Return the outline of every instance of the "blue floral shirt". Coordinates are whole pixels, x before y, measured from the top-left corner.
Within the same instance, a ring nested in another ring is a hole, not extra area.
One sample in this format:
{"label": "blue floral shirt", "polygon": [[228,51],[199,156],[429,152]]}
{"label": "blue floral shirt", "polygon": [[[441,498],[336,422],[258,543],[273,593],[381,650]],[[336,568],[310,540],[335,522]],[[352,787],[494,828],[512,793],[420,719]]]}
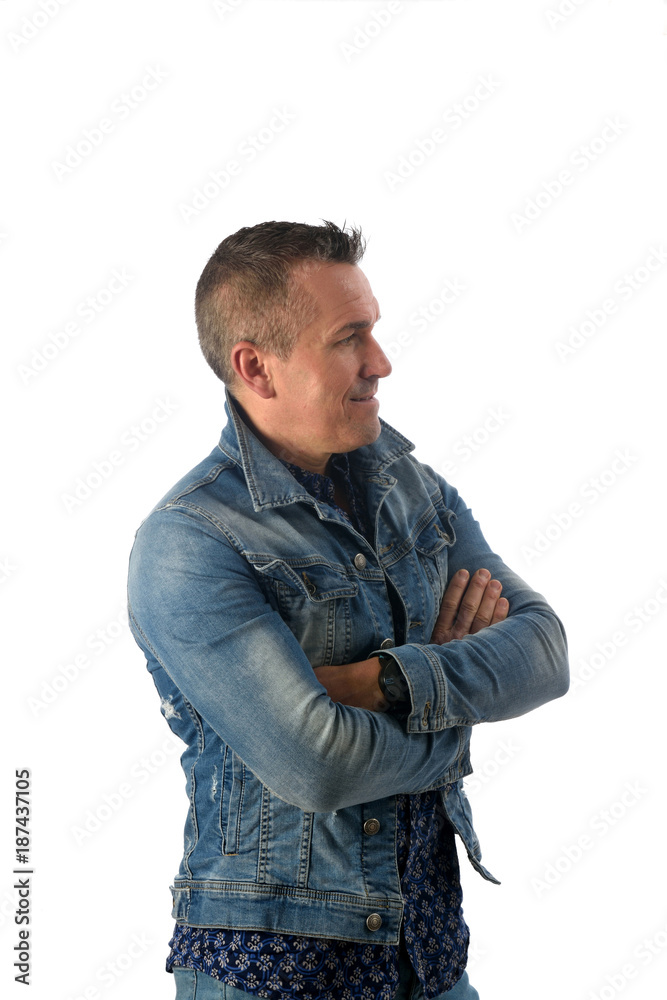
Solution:
{"label": "blue floral shirt", "polygon": [[[374,945],[262,932],[190,927],[176,924],[165,968],[171,972],[174,966],[193,969],[250,994],[272,1000],[297,997],[301,1000],[392,1000],[399,983],[399,946]],[[451,989],[464,972],[470,935],[461,908],[462,897],[454,832],[441,807],[438,791],[397,796],[397,858],[404,904],[403,938],[410,961],[423,987],[426,1000],[430,1000]],[[362,497],[353,484],[346,455],[335,455],[332,460],[333,472],[346,494],[351,514],[343,512],[357,530],[369,537],[368,515]],[[285,463],[291,472],[315,498],[336,507],[334,479]]]}

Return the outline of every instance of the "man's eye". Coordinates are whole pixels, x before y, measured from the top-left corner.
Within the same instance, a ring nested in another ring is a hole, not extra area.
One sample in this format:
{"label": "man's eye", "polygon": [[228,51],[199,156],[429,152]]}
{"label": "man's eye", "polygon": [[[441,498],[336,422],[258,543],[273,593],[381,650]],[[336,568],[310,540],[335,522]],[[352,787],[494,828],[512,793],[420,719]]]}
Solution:
{"label": "man's eye", "polygon": [[339,341],[338,343],[344,345],[349,343],[353,340],[356,335],[354,333],[349,336]]}

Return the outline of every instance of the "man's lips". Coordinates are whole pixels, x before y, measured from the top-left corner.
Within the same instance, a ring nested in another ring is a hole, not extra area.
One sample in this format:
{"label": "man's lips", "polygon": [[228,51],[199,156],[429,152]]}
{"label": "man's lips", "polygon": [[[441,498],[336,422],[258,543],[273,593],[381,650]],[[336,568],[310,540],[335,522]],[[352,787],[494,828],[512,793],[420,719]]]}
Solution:
{"label": "man's lips", "polygon": [[377,392],[377,388],[369,392],[366,392],[365,394],[354,397],[350,397],[350,401],[357,402],[368,402],[374,400]]}
{"label": "man's lips", "polygon": [[363,397],[352,397],[350,401],[357,402],[367,402],[375,399],[375,394],[373,394]]}

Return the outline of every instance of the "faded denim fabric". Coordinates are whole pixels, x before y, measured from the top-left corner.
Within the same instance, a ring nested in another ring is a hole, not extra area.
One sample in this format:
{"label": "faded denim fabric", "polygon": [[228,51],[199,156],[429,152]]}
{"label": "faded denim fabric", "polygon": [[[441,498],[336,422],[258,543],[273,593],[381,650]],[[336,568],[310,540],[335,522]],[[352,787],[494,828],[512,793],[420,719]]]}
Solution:
{"label": "faded denim fabric", "polygon": [[[569,679],[564,631],[553,610],[491,551],[471,513],[454,488],[410,455],[413,445],[384,422],[377,442],[350,453],[351,473],[360,480],[376,535],[373,547],[337,511],[311,497],[249,430],[228,398],[228,422],[217,447],[158,503],[138,530],[131,556],[128,595],[131,628],[147,659],[169,727],[188,745],[181,757],[189,800],[183,858],[172,889],[174,918],[181,924],[256,930],[392,944],[399,942],[403,907],[396,862],[396,794],[439,788],[446,812],[476,869],[487,878],[461,779],[471,772],[469,745],[472,725],[515,717],[565,693]],[[317,680],[317,666],[365,659],[394,633],[386,580],[393,582],[404,608],[407,644],[391,649],[408,682],[412,704],[407,720],[333,703]],[[428,644],[447,581],[461,567],[473,573],[482,566],[500,580],[511,609],[506,621],[442,646]],[[379,822],[379,832],[369,837],[363,825],[370,818]]]}

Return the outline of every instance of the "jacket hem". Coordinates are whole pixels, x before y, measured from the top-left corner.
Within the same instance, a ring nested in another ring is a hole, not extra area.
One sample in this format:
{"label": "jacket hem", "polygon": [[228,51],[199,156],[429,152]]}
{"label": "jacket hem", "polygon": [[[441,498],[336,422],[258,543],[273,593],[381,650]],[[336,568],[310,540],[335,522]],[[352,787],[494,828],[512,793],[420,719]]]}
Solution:
{"label": "jacket hem", "polygon": [[[371,897],[339,892],[300,889],[290,886],[208,881],[202,882],[176,882],[171,888],[173,903],[172,916],[179,924],[194,927],[207,927],[264,932],[379,944],[399,944],[404,902],[402,897]],[[366,921],[372,914],[381,918],[381,925],[375,930],[369,930]]]}

